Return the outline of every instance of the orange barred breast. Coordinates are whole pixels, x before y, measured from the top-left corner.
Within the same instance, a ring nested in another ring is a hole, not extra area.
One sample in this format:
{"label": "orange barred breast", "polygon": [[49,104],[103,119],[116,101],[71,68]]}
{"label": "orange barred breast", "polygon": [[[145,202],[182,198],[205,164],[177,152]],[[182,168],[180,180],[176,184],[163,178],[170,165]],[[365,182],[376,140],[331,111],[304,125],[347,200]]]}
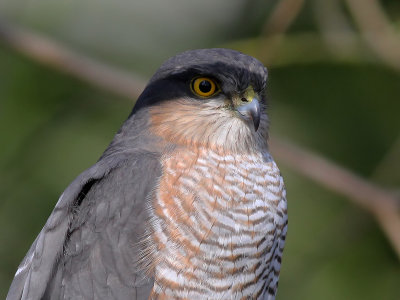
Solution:
{"label": "orange barred breast", "polygon": [[152,215],[150,239],[155,246],[151,254],[155,279],[155,283],[150,298],[201,299],[207,298],[230,299],[249,298],[253,299],[269,297],[273,299],[276,292],[287,225],[287,213],[285,189],[279,170],[269,154],[226,154],[203,148],[180,149],[162,160],[163,172],[151,209]]}

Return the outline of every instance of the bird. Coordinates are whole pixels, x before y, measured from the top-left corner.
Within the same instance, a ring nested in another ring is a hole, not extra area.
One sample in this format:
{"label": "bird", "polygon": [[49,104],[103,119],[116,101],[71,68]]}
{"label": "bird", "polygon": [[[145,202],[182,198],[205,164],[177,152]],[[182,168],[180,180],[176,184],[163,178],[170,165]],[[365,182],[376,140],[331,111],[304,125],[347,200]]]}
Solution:
{"label": "bird", "polygon": [[282,176],[268,148],[269,125],[267,93],[268,70],[257,59],[234,50],[219,48],[186,50],[165,61],[150,79],[126,120],[97,162],[78,176],[63,192],[45,224],[19,266],[9,289],[7,300],[28,299],[276,299],[282,257],[288,225],[286,191]]}

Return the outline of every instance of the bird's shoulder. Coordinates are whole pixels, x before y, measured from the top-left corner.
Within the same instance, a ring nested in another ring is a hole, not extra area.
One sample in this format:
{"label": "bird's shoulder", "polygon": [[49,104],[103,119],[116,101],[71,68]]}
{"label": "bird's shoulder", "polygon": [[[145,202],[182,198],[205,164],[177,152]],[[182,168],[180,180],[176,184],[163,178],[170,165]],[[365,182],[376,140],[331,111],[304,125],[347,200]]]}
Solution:
{"label": "bird's shoulder", "polygon": [[[49,286],[53,286],[54,290],[61,288],[51,283],[56,279],[60,262],[66,253],[74,253],[82,256],[77,260],[71,261],[71,268],[79,266],[78,260],[90,254],[81,249],[94,251],[93,245],[101,238],[107,237],[105,245],[109,245],[117,239],[117,246],[122,245],[119,239],[118,230],[123,233],[129,223],[135,231],[139,232],[144,218],[143,209],[146,198],[152,191],[160,172],[159,154],[155,152],[138,150],[118,152],[103,157],[94,165],[79,175],[66,189],[61,196],[46,223],[18,268],[6,300],[21,299],[38,299],[47,294]],[[114,265],[109,265],[102,271],[109,272],[112,268],[116,269],[116,262],[120,266],[125,263],[113,261]],[[97,258],[110,256],[102,255]],[[122,259],[128,258],[122,255]],[[117,273],[123,271],[117,269]],[[121,273],[115,276],[120,277]]]}

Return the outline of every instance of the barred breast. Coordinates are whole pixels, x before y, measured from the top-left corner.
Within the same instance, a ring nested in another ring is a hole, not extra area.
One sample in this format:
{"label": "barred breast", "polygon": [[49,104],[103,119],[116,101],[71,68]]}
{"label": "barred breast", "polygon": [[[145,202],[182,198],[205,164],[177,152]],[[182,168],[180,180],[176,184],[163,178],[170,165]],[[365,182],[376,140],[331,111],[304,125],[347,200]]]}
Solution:
{"label": "barred breast", "polygon": [[153,244],[152,259],[155,282],[150,298],[201,299],[274,299],[278,283],[282,251],[284,246],[287,223],[287,210],[284,184],[278,168],[269,154],[228,154],[204,148],[178,150],[171,156],[162,160],[163,172],[151,209],[152,215],[150,238]]}

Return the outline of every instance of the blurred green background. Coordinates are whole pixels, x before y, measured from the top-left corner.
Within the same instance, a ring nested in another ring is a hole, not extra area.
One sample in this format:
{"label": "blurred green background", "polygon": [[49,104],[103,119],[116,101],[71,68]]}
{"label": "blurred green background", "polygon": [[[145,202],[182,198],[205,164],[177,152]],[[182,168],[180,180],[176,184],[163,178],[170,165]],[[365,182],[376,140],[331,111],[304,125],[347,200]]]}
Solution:
{"label": "blurred green background", "polygon": [[[58,1],[48,0],[0,0],[0,20],[42,34],[94,59],[148,78],[165,59],[188,48],[230,47],[255,56],[269,68],[269,111],[272,133],[312,150],[400,196],[400,2],[396,0],[377,1],[373,0],[283,0],[279,1],[245,0],[194,1],[172,0],[129,1],[83,0]],[[128,99],[100,89],[27,58],[0,38],[0,298],[4,298],[17,267],[46,220],[63,190],[77,175],[96,161],[130,112],[135,99]],[[337,193],[329,191],[292,170],[289,165],[279,162],[287,185],[289,206],[289,229],[282,267],[278,299],[400,299],[400,265],[397,255],[371,215]]]}

